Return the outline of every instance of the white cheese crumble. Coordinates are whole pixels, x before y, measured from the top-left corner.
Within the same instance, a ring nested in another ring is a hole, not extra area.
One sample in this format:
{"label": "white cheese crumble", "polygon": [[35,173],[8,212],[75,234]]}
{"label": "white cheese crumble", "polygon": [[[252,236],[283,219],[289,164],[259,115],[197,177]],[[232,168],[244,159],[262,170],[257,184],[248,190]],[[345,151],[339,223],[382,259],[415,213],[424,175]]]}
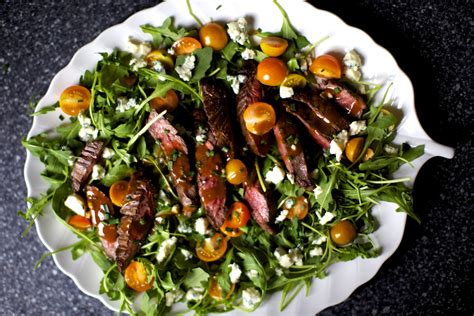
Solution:
{"label": "white cheese crumble", "polygon": [[250,271],[246,272],[246,276],[250,279],[252,279],[258,277],[258,273],[259,274],[257,270],[251,269],[253,270],[248,270]]}
{"label": "white cheese crumble", "polygon": [[242,272],[238,264],[234,263],[230,264],[228,266],[231,270],[229,274],[229,276],[231,283],[238,283],[239,280],[242,273]]}
{"label": "white cheese crumble", "polygon": [[289,249],[288,252],[279,246],[275,251],[274,254],[275,257],[278,261],[280,266],[284,268],[288,268],[290,267],[294,264],[299,266],[303,265],[303,255],[300,249],[297,248],[293,249]]}
{"label": "white cheese crumble", "polygon": [[122,113],[133,108],[135,108],[138,106],[137,101],[135,98],[132,98],[128,99],[124,97],[120,97],[118,98],[117,99],[117,103],[116,110]]}
{"label": "white cheese crumble", "polygon": [[186,293],[186,300],[189,301],[200,301],[203,297],[203,295],[204,289],[200,288],[190,288]]}
{"label": "white cheese crumble", "polygon": [[176,245],[177,240],[176,236],[166,240],[162,243],[160,245],[157,256],[156,258],[158,263],[160,263],[164,261],[171,253],[174,249]]}
{"label": "white cheese crumble", "polygon": [[250,287],[242,291],[242,298],[243,306],[246,308],[251,309],[257,304],[261,301],[261,295],[259,291],[254,287]]}
{"label": "white cheese crumble", "polygon": [[366,121],[364,120],[360,120],[358,121],[354,121],[350,123],[349,128],[349,135],[354,136],[352,135],[357,135],[359,134],[366,129]]}
{"label": "white cheese crumble", "polygon": [[395,147],[387,144],[387,145],[384,146],[384,151],[389,154],[392,155],[396,155],[398,152],[398,148]]}
{"label": "white cheese crumble", "polygon": [[103,167],[103,166],[97,164],[93,166],[91,178],[93,180],[102,180],[105,175],[105,170]]}
{"label": "white cheese crumble", "polygon": [[185,234],[193,233],[191,232],[193,231],[191,227],[186,225],[187,224],[179,224],[177,228],[178,232]]}
{"label": "white cheese crumble", "polygon": [[244,45],[247,40],[248,42],[247,27],[247,22],[245,18],[241,17],[236,21],[231,22],[227,24],[228,29],[227,32],[228,33],[230,38],[235,42],[236,42],[241,45]]}
{"label": "white cheese crumble", "polygon": [[195,138],[197,142],[202,144],[203,143],[206,141],[207,137],[205,134],[201,134],[197,136],[195,137],[197,138]]}
{"label": "white cheese crumble", "polygon": [[138,71],[138,69],[143,68],[144,68],[147,66],[147,62],[142,58],[132,58],[129,63],[129,64],[132,68],[133,71]]}
{"label": "white cheese crumble", "polygon": [[285,209],[283,209],[275,220],[276,225],[277,224],[284,221],[285,220],[287,216],[289,211]]}
{"label": "white cheese crumble", "polygon": [[232,76],[233,75],[228,75],[227,74],[226,79],[229,83],[232,89],[235,94],[238,94],[240,90],[240,84],[244,82],[248,78],[244,75]]}
{"label": "white cheese crumble", "polygon": [[362,73],[360,72],[360,68],[362,64],[362,62],[361,58],[357,52],[354,51],[356,50],[352,50],[348,52],[347,52],[343,58],[344,71],[344,75],[350,80],[354,81],[358,81],[362,78]]}
{"label": "white cheese crumble", "polygon": [[81,128],[79,132],[79,137],[82,141],[87,142],[91,140],[96,139],[98,135],[98,129],[95,129],[92,125],[91,119],[84,114],[84,112],[82,112],[78,115],[78,119],[81,126]]}
{"label": "white cheese crumble", "polygon": [[190,55],[185,57],[184,63],[180,66],[175,67],[175,69],[179,76],[183,81],[188,81],[191,79],[192,75],[192,71],[195,67],[195,63],[196,59],[194,55]]}
{"label": "white cheese crumble", "polygon": [[145,56],[151,52],[152,48],[152,47],[151,43],[147,42],[143,42],[139,40],[129,37],[126,50],[131,53],[137,58],[139,58]]}
{"label": "white cheese crumble", "polygon": [[255,59],[256,55],[256,52],[252,49],[246,48],[242,51],[241,55],[244,60],[250,60]]}
{"label": "white cheese crumble", "polygon": [[167,51],[168,54],[171,55],[175,55],[175,51],[174,48],[170,47]]}
{"label": "white cheese crumble", "polygon": [[294,95],[294,91],[293,88],[284,86],[280,86],[279,91],[280,96],[282,99],[287,98],[289,98],[293,96]]}
{"label": "white cheese crumble", "polygon": [[287,176],[288,179],[291,184],[294,184],[295,183],[295,179],[293,174],[288,173]]}
{"label": "white cheese crumble", "polygon": [[190,260],[193,256],[193,254],[189,251],[186,249],[183,248],[180,250],[186,260]]}
{"label": "white cheese crumble", "polygon": [[165,220],[163,217],[159,216],[158,217],[157,216],[155,220],[158,224],[162,224],[166,221]]}
{"label": "white cheese crumble", "polygon": [[313,190],[314,195],[316,199],[318,198],[321,193],[323,193],[323,190],[321,186],[318,185],[317,184]]}
{"label": "white cheese crumble", "polygon": [[103,150],[102,157],[102,158],[106,159],[110,159],[110,158],[114,157],[115,153],[116,152],[112,149],[108,147],[107,147]]}
{"label": "white cheese crumble", "polygon": [[162,73],[166,73],[165,67],[164,66],[160,61],[156,60],[152,62],[152,69],[157,72]]}
{"label": "white cheese crumble", "polygon": [[279,268],[277,268],[276,267],[275,272],[277,276],[282,276],[283,274],[283,270]]}
{"label": "white cheese crumble", "polygon": [[335,139],[331,141],[329,151],[330,154],[334,154],[336,156],[336,160],[339,161],[341,160],[342,154],[348,141],[348,133],[346,130],[342,130],[335,138]]}
{"label": "white cheese crumble", "polygon": [[183,290],[179,289],[175,289],[165,294],[165,302],[166,306],[170,307],[171,306],[176,302],[182,299],[184,295],[185,294]]}
{"label": "white cheese crumble", "polygon": [[195,231],[202,235],[206,235],[209,234],[208,224],[209,225],[207,218],[203,217],[199,218],[198,218],[195,223]]}
{"label": "white cheese crumble", "polygon": [[64,203],[64,205],[80,216],[84,216],[86,215],[86,211],[87,209],[85,200],[82,197],[75,193],[73,193],[67,197]]}
{"label": "white cheese crumble", "polygon": [[310,257],[322,256],[323,254],[323,249],[321,247],[317,246],[315,247],[311,250],[310,251],[309,253]]}
{"label": "white cheese crumble", "polygon": [[331,221],[334,217],[335,217],[333,213],[329,212],[326,212],[320,219],[319,221],[321,225],[324,225]]}
{"label": "white cheese crumble", "polygon": [[312,244],[315,245],[320,245],[326,241],[328,239],[324,236],[319,236],[318,238],[312,241]]}
{"label": "white cheese crumble", "polygon": [[267,172],[265,176],[265,181],[269,183],[279,184],[280,182],[284,180],[285,176],[285,171],[281,168],[280,167],[275,165],[272,169]]}

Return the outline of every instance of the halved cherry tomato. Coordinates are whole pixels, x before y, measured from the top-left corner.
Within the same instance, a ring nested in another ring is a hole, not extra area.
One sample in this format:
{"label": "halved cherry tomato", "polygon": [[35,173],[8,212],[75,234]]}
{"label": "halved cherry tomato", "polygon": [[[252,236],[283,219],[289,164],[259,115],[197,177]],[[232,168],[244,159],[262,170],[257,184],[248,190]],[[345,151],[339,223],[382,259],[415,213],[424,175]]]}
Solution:
{"label": "halved cherry tomato", "polygon": [[117,182],[113,183],[109,190],[109,196],[113,204],[122,208],[124,199],[128,191],[128,181],[122,180]]}
{"label": "halved cherry tomato", "polygon": [[166,70],[170,70],[173,69],[174,65],[173,58],[165,52],[161,50],[152,50],[146,57],[145,59],[149,67],[153,67],[153,62],[158,61],[164,66]]}
{"label": "halved cherry tomato", "polygon": [[199,35],[201,44],[205,47],[211,47],[215,51],[219,51],[223,49],[227,45],[228,39],[227,33],[223,27],[219,24],[214,22],[210,22],[201,27],[199,31]]}
{"label": "halved cherry tomato", "polygon": [[179,39],[171,46],[174,50],[176,55],[180,55],[191,54],[193,51],[202,47],[201,43],[196,39],[192,37],[183,37]]}
{"label": "halved cherry tomato", "polygon": [[228,226],[226,222],[223,222],[225,223],[221,226],[220,231],[229,237],[234,238],[242,235],[244,232],[238,228],[232,228]]}
{"label": "halved cherry tomato", "polygon": [[[208,292],[209,296],[218,301],[223,299],[222,294],[222,290],[218,282],[216,277],[212,277],[209,282]],[[230,291],[226,294],[226,299],[230,298],[235,289],[235,284],[231,283]]]}
{"label": "halved cherry tomato", "polygon": [[196,248],[196,254],[199,259],[206,262],[210,262],[218,260],[224,255],[227,249],[227,239],[223,235],[219,233],[215,233],[211,238],[206,238],[203,242],[199,242]]}
{"label": "halved cherry tomato", "polygon": [[247,168],[243,162],[241,160],[237,159],[232,159],[227,162],[225,170],[226,170],[226,177],[228,182],[234,185],[238,185],[246,181],[248,175]]}
{"label": "halved cherry tomato", "polygon": [[288,41],[285,39],[279,37],[275,37],[272,36],[268,37],[263,37],[260,43],[260,46],[263,52],[267,55],[272,57],[276,57],[282,55],[286,50],[288,46]]}
{"label": "halved cherry tomato", "polygon": [[248,208],[244,203],[240,202],[234,202],[227,211],[226,216],[225,222],[229,228],[240,228],[246,226],[246,225],[250,218],[250,213]]}
{"label": "halved cherry tomato", "polygon": [[153,277],[151,281],[148,281],[148,274],[146,270],[145,266],[142,262],[136,261],[132,261],[125,270],[124,277],[126,283],[129,287],[137,292],[143,292],[148,290],[153,287]]}
{"label": "halved cherry tomato", "polygon": [[314,74],[319,77],[330,79],[341,79],[341,66],[339,62],[335,57],[331,55],[326,54],[316,57],[310,66],[309,70]]}
{"label": "halved cherry tomato", "polygon": [[257,102],[248,106],[244,112],[243,117],[247,130],[251,133],[257,135],[262,135],[268,133],[274,126],[276,122],[276,114],[273,108],[270,104],[262,102]]}
{"label": "halved cherry tomato", "polygon": [[285,79],[282,84],[282,86],[294,88],[303,88],[305,87],[307,82],[306,78],[301,75],[293,73],[294,74],[289,74]]}
{"label": "halved cherry tomato", "polygon": [[265,85],[270,86],[279,86],[284,80],[287,74],[288,69],[285,63],[281,60],[277,58],[273,57],[269,57],[260,62],[257,68],[257,72],[256,76],[258,81]]}
{"label": "halved cherry tomato", "polygon": [[178,96],[174,90],[168,90],[165,97],[157,97],[150,100],[150,105],[155,109],[160,112],[166,109],[168,113],[172,112],[178,106],[179,100]]}
{"label": "halved cherry tomato", "polygon": [[345,150],[345,154],[347,158],[350,162],[354,162],[359,156],[363,147],[364,142],[364,138],[360,137],[356,137],[351,139],[350,139],[347,144]]}
{"label": "halved cherry tomato", "polygon": [[[308,214],[309,206],[308,202],[306,198],[302,196],[295,198],[290,198],[293,202],[294,203],[289,203],[288,204],[289,200],[285,201],[284,208],[288,210],[288,214],[286,218],[291,219],[296,216],[297,218],[301,220],[305,218]],[[288,208],[285,206],[289,206]]]}
{"label": "halved cherry tomato", "polygon": [[83,230],[84,230],[91,227],[91,220],[86,217],[79,215],[76,214],[76,215],[71,216],[68,221],[68,224],[78,229]]}
{"label": "halved cherry tomato", "polygon": [[333,227],[332,225],[330,232],[331,238],[334,243],[339,246],[343,246],[348,244],[352,242],[356,237],[357,234],[355,226],[349,221],[347,220],[337,222]]}
{"label": "halved cherry tomato", "polygon": [[363,161],[367,161],[371,159],[372,157],[373,159],[374,154],[375,154],[372,148],[368,148],[363,157]]}
{"label": "halved cherry tomato", "polygon": [[74,85],[65,89],[61,94],[59,102],[60,107],[63,112],[68,115],[73,116],[77,116],[82,111],[89,108],[91,96],[90,91],[86,88],[82,86],[78,85]]}

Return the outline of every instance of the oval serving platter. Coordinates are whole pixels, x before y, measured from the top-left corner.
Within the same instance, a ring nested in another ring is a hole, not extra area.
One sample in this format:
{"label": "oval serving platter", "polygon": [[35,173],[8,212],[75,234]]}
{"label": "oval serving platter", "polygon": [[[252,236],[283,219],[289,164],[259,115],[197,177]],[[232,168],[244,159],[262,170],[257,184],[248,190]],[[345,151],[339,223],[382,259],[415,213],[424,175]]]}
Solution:
{"label": "oval serving platter", "polygon": [[[409,79],[399,67],[391,54],[372,40],[365,32],[349,26],[332,13],[317,9],[302,0],[280,0],[279,2],[286,11],[293,26],[312,43],[325,36],[330,38],[318,45],[315,53],[320,54],[331,51],[343,53],[354,48],[363,58],[364,64],[362,68],[365,80],[378,83],[384,83],[384,89],[389,83],[393,84],[389,94],[394,106],[403,111],[403,118],[398,127],[398,133],[395,143],[407,142],[411,145],[425,144],[425,154],[413,162],[413,166],[405,165],[395,173],[394,177],[410,177],[409,185],[413,185],[416,176],[422,165],[429,159],[435,156],[451,158],[455,152],[451,148],[437,144],[428,136],[421,126],[416,115],[413,88]],[[381,225],[372,236],[382,249],[381,256],[371,259],[359,259],[334,264],[328,270],[328,276],[320,280],[315,278],[308,297],[303,290],[283,312],[279,311],[280,292],[269,296],[257,311],[258,315],[303,315],[314,314],[349,297],[356,288],[370,280],[377,272],[386,259],[392,255],[400,244],[404,230],[406,218],[405,213],[396,213],[394,204],[384,202],[373,208],[373,214]],[[92,70],[100,58],[99,52],[110,52],[115,48],[125,49],[129,36],[142,40],[152,40],[149,36],[141,32],[140,25],[145,24],[160,25],[167,17],[172,16],[177,25],[189,26],[194,24],[184,0],[164,1],[152,8],[143,10],[131,16],[127,20],[104,31],[93,41],[78,50],[68,65],[54,77],[45,96],[38,103],[37,110],[57,101],[62,91],[67,87],[78,82],[80,76],[86,70]],[[193,11],[204,23],[211,20],[231,21],[243,16],[248,19],[251,28],[260,28],[267,31],[279,31],[282,21],[281,14],[271,0],[191,0]],[[88,254],[73,262],[70,252],[61,252],[53,256],[54,261],[60,270],[71,278],[82,292],[98,299],[111,310],[118,311],[118,302],[111,301],[104,295],[99,294],[99,283],[103,273]],[[69,245],[77,239],[70,231],[57,221],[51,209],[46,209],[45,213],[36,222],[37,232],[43,244],[51,251]],[[39,176],[43,168],[42,163],[28,152],[24,172],[28,192],[28,196],[37,197],[48,189],[47,183]],[[29,137],[50,129],[60,124],[59,116],[60,110],[34,118]],[[239,315],[243,312],[233,311],[228,315]]]}

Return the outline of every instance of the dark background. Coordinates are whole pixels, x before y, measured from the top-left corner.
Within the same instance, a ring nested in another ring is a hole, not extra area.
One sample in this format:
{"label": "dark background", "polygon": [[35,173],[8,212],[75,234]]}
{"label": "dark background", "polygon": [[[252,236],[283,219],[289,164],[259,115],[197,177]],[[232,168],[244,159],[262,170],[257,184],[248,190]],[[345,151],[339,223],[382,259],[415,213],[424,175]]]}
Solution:
{"label": "dark background", "polygon": [[[369,0],[359,1],[311,1],[316,7],[333,12],[351,25],[361,28],[392,53],[414,83],[417,112],[424,128],[431,137],[440,143],[454,147],[457,152],[452,160],[432,158],[422,169],[415,183],[415,209],[422,219],[421,227],[409,220],[401,246],[373,279],[356,290],[348,300],[322,311],[321,315],[374,314],[443,314],[456,311],[473,315],[474,310],[473,231],[472,232],[474,166],[473,161],[473,81],[472,39],[474,24],[473,1]],[[118,0],[112,1],[8,1],[0,1],[0,145],[1,196],[0,201],[0,304],[3,314],[72,314],[77,315],[112,314],[97,300],[82,294],[69,278],[59,272],[51,260],[46,260],[39,270],[33,271],[33,265],[45,250],[33,229],[24,239],[19,237],[26,224],[16,215],[17,210],[25,208],[26,189],[23,178],[25,151],[20,145],[21,137],[27,134],[32,121],[28,114],[28,103],[44,94],[53,76],[68,63],[75,51],[92,40],[103,30],[122,21],[135,12],[151,6],[157,2],[144,0],[136,1]]]}

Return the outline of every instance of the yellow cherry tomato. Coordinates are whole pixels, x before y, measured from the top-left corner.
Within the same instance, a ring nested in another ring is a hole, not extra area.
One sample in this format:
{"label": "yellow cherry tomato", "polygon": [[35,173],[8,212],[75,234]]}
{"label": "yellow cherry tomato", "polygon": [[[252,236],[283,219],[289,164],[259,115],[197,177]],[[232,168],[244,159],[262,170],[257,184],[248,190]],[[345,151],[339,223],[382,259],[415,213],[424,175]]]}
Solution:
{"label": "yellow cherry tomato", "polygon": [[90,103],[91,95],[90,91],[86,88],[82,86],[78,85],[74,85],[67,88],[62,92],[60,97],[59,104],[62,111],[66,114],[72,116],[77,116],[82,111],[89,108]]}
{"label": "yellow cherry tomato", "polygon": [[214,22],[210,22],[201,27],[199,31],[199,35],[201,44],[205,47],[211,47],[215,51],[219,51],[223,49],[227,45],[228,39],[227,33],[223,27],[219,24]]}
{"label": "yellow cherry tomato", "polygon": [[128,191],[128,181],[122,180],[117,182],[113,183],[109,190],[109,195],[110,199],[114,205],[121,207],[123,206],[123,202]]}
{"label": "yellow cherry tomato", "polygon": [[126,283],[129,287],[137,292],[143,292],[148,290],[152,288],[153,284],[153,277],[151,281],[148,281],[148,274],[144,265],[144,264],[138,261],[132,261],[125,270],[124,277]]}
{"label": "yellow cherry tomato", "polygon": [[288,210],[288,214],[286,218],[291,219],[296,216],[297,218],[301,220],[305,218],[308,214],[309,206],[308,202],[306,198],[302,196],[295,198],[290,198],[286,201],[284,205],[284,209]]}
{"label": "yellow cherry tomato", "polygon": [[364,142],[364,138],[360,137],[357,137],[350,139],[346,146],[345,150],[345,154],[347,158],[350,162],[354,162],[359,156],[361,153],[363,146]]}
{"label": "yellow cherry tomato", "polygon": [[282,55],[286,50],[288,46],[288,41],[285,39],[278,37],[271,36],[269,37],[263,37],[260,43],[260,46],[263,52],[267,55],[272,57],[276,57]]}
{"label": "yellow cherry tomato", "polygon": [[305,77],[301,75],[297,74],[289,74],[285,79],[282,84],[282,86],[294,88],[303,88],[306,86],[307,82]]}
{"label": "yellow cherry tomato", "polygon": [[153,63],[156,61],[160,62],[165,68],[166,70],[170,70],[173,69],[174,65],[173,58],[165,52],[161,50],[152,50],[146,57],[145,59],[149,67],[153,67]]}
{"label": "yellow cherry tomato", "polygon": [[339,246],[343,246],[348,244],[352,242],[356,237],[357,233],[355,227],[351,222],[347,220],[337,222],[334,226],[333,225],[330,231],[331,238],[334,243]]}
{"label": "yellow cherry tomato", "polygon": [[171,46],[174,50],[176,55],[180,55],[191,54],[194,50],[202,48],[202,46],[200,42],[196,39],[192,37],[183,37],[179,39]]}
{"label": "yellow cherry tomato", "polygon": [[251,133],[257,135],[262,135],[268,133],[274,126],[276,122],[276,116],[275,112],[273,108],[270,104],[262,102],[256,102],[247,107],[247,108],[244,112],[243,117],[247,130]]}
{"label": "yellow cherry tomato", "polygon": [[223,235],[219,233],[215,233],[211,238],[206,238],[203,242],[199,242],[196,248],[196,254],[199,259],[205,262],[212,262],[218,260],[223,257],[227,249],[227,239]]}
{"label": "yellow cherry tomato", "polygon": [[238,185],[246,181],[248,175],[247,168],[243,162],[241,160],[237,159],[232,159],[227,162],[225,170],[226,170],[226,177],[228,182],[234,185]]}
{"label": "yellow cherry tomato", "polygon": [[[214,299],[219,301],[223,299],[222,294],[222,290],[218,282],[216,277],[212,277],[209,282],[208,292],[209,296],[213,298]],[[235,285],[236,284],[232,283],[229,291],[226,296],[226,299],[230,298],[235,289]]]}
{"label": "yellow cherry tomato", "polygon": [[312,73],[319,77],[330,79],[341,79],[341,66],[338,60],[334,56],[326,54],[327,55],[322,55],[315,58],[309,68]]}
{"label": "yellow cherry tomato", "polygon": [[160,112],[164,110],[167,110],[167,114],[173,111],[178,106],[179,100],[178,96],[174,90],[168,90],[165,97],[157,97],[150,100],[150,105],[155,109]]}
{"label": "yellow cherry tomato", "polygon": [[269,57],[260,62],[257,68],[257,72],[256,76],[258,81],[265,85],[270,86],[279,86],[283,82],[286,77],[288,69],[285,63],[281,60],[277,58],[273,57]]}

